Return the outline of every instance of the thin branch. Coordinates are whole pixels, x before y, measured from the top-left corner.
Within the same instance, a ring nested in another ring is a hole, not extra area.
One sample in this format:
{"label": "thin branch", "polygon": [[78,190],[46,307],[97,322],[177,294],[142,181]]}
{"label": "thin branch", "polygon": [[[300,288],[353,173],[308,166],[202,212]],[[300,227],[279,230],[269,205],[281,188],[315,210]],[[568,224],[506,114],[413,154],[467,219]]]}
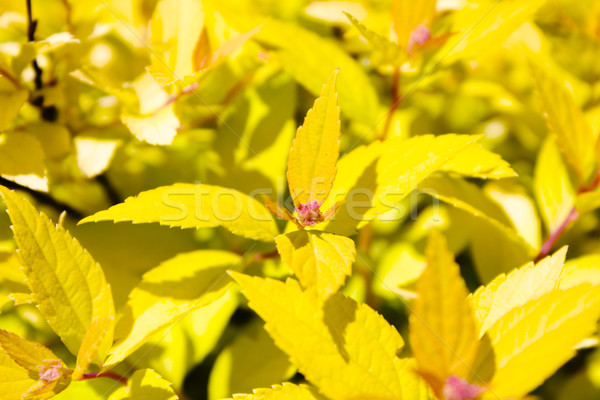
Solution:
{"label": "thin branch", "polygon": [[5,70],[1,68],[0,69],[0,76],[4,77],[5,78],[15,86],[15,88],[19,89],[21,86],[17,78],[13,76]]}
{"label": "thin branch", "polygon": [[[32,11],[31,0],[26,0],[28,27],[27,34],[29,42],[35,42],[35,33],[37,26],[37,20],[32,19]],[[42,89],[42,71],[38,64],[36,59],[32,60],[32,65],[35,72],[35,76],[34,81],[36,90]]]}
{"label": "thin branch", "polygon": [[[555,231],[551,233],[542,246],[539,253],[535,259],[536,263],[549,254],[556,242],[570,224],[577,220],[580,215],[574,206],[573,206],[569,213],[565,219]],[[599,170],[594,180],[589,186],[581,187],[578,191],[578,195],[579,195],[595,190],[600,184],[600,170]]]}
{"label": "thin branch", "polygon": [[401,78],[400,69],[396,67],[394,70],[392,81],[392,93],[391,104],[385,120],[384,126],[378,140],[384,141],[388,137],[390,128],[394,113],[400,105],[402,98],[400,93],[401,87]]}
{"label": "thin branch", "polygon": [[62,203],[58,201],[46,193],[36,191],[27,187],[18,184],[0,177],[0,185],[1,185],[13,190],[19,190],[27,192],[31,196],[39,203],[44,204],[51,207],[55,209],[59,212],[65,211],[72,217],[78,220],[83,218],[84,216],[81,212],[75,209],[68,205]]}
{"label": "thin branch", "polygon": [[107,371],[100,373],[101,372],[96,372],[84,374],[81,380],[87,380],[92,379],[101,378],[103,377],[112,379],[121,383],[126,386],[128,382],[128,379],[124,376],[112,371]]}

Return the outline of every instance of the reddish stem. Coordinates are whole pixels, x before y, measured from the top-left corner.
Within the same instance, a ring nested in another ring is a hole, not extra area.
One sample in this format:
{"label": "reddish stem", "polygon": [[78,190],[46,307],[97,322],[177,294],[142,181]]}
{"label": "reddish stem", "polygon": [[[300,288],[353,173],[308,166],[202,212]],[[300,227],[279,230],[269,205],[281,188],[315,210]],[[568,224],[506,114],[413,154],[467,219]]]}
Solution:
{"label": "reddish stem", "polygon": [[119,374],[112,371],[106,371],[101,373],[99,372],[87,373],[83,375],[82,380],[87,380],[91,379],[102,378],[103,377],[112,379],[117,381],[123,384],[123,385],[127,385],[128,379],[125,377]]}
{"label": "reddish stem", "polygon": [[388,113],[386,117],[385,123],[379,138],[382,141],[387,138],[390,127],[393,117],[393,115],[398,108],[400,104],[402,99],[400,93],[400,86],[401,82],[400,69],[395,67],[392,83],[392,95],[391,104]]}
{"label": "reddish stem", "polygon": [[[562,234],[570,224],[576,220],[579,216],[579,213],[574,206],[565,219],[557,229],[553,232],[550,235],[547,239],[543,244],[538,255],[535,260],[537,262],[549,254],[551,250],[555,243]],[[597,188],[600,184],[600,169],[597,175],[593,182],[589,186],[581,187],[578,191],[578,195],[580,195],[592,191]]]}

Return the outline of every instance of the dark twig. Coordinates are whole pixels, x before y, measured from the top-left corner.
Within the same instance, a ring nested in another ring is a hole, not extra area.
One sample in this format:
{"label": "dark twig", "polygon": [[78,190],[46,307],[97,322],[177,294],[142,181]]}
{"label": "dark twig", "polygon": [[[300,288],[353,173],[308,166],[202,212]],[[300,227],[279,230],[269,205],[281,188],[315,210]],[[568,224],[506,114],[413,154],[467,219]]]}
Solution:
{"label": "dark twig", "polygon": [[399,68],[395,68],[392,80],[392,93],[391,104],[385,120],[384,126],[380,135],[379,139],[383,141],[388,137],[390,128],[394,113],[397,110],[401,103],[402,97],[400,93],[401,87],[401,76]]}
{"label": "dark twig", "polygon": [[82,213],[68,205],[62,203],[58,201],[46,193],[36,191],[26,187],[0,177],[0,185],[1,185],[13,190],[19,190],[23,191],[27,193],[31,196],[38,202],[45,205],[49,206],[55,209],[59,212],[65,211],[72,217],[78,220],[83,218],[84,216]]}
{"label": "dark twig", "polygon": [[[29,42],[35,42],[35,33],[37,26],[38,21],[32,18],[32,11],[31,0],[26,0],[27,11],[28,27],[27,34]],[[38,64],[35,58],[32,63],[33,68],[35,72],[35,76],[34,81],[36,90],[42,89],[42,71]]]}

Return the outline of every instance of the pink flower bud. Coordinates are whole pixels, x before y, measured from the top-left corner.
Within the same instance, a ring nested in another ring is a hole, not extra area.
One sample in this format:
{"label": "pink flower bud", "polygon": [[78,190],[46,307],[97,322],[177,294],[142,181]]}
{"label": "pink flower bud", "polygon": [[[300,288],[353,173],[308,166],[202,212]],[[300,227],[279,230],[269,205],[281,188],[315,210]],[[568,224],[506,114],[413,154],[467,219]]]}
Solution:
{"label": "pink flower bud", "polygon": [[407,51],[412,54],[412,50],[415,45],[423,46],[431,37],[431,33],[428,27],[423,24],[419,24],[410,34],[409,39],[407,47]]}
{"label": "pink flower bud", "polygon": [[56,380],[61,377],[62,373],[63,366],[61,360],[55,360],[49,359],[51,360],[44,360],[44,364],[39,366],[39,380],[46,382],[52,382]]}
{"label": "pink flower bud", "polygon": [[484,388],[474,384],[470,384],[465,380],[455,375],[453,375],[447,378],[443,391],[444,397],[447,400],[469,400],[473,399],[486,390]]}
{"label": "pink flower bud", "polygon": [[299,206],[295,207],[295,210],[298,215],[299,220],[301,221],[304,226],[312,226],[319,222],[323,222],[323,217],[320,209],[321,203],[316,200],[312,200],[306,203],[301,203]]}

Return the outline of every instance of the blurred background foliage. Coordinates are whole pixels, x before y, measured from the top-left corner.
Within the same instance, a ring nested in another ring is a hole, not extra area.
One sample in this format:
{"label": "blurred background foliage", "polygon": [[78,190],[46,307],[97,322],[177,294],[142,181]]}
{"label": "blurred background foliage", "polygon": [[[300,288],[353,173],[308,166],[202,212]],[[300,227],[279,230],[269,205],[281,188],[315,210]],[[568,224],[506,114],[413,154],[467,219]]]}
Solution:
{"label": "blurred background foliage", "polygon": [[[222,0],[32,0],[32,12],[37,24],[33,41],[29,40],[26,0],[2,0],[0,12],[0,183],[23,190],[54,220],[66,208],[65,225],[103,267],[119,308],[144,272],[179,253],[203,248],[224,249],[242,254],[254,244],[220,229],[180,230],[158,226],[104,223],[76,226],[77,220],[148,189],[177,182],[203,182],[248,192],[261,187],[285,196],[285,173],[288,153],[294,133],[331,70],[340,67],[338,87],[342,119],[341,155],[359,146],[388,137],[408,137],[429,133],[483,134],[483,146],[503,156],[519,175],[515,178],[493,181],[432,179],[429,187],[447,194],[444,204],[427,195],[412,196],[355,235],[360,256],[343,291],[377,309],[405,335],[407,317],[400,297],[410,297],[423,265],[424,240],[433,225],[445,232],[471,289],[531,260],[572,209],[577,192],[593,181],[593,177],[578,178],[549,133],[535,87],[536,69],[529,66],[532,58],[569,90],[598,136],[600,114],[600,1],[439,0],[428,28],[433,39],[426,45],[410,50],[392,1]],[[151,366],[190,398],[214,399],[291,379],[300,379],[236,292],[192,313],[181,323],[135,352],[122,366]],[[9,293],[24,291],[7,216],[0,214],[0,327],[52,347],[59,356],[69,356],[32,305],[13,306]],[[600,352],[585,348],[535,393],[545,399],[596,399],[600,397]],[[569,263],[597,268],[600,264],[598,193],[584,214],[567,228],[554,247],[569,244]],[[58,398],[100,398],[113,384],[98,380],[61,393]],[[278,260],[266,260],[252,266],[273,277],[288,273]],[[259,244],[254,250],[272,252],[273,244]]]}

